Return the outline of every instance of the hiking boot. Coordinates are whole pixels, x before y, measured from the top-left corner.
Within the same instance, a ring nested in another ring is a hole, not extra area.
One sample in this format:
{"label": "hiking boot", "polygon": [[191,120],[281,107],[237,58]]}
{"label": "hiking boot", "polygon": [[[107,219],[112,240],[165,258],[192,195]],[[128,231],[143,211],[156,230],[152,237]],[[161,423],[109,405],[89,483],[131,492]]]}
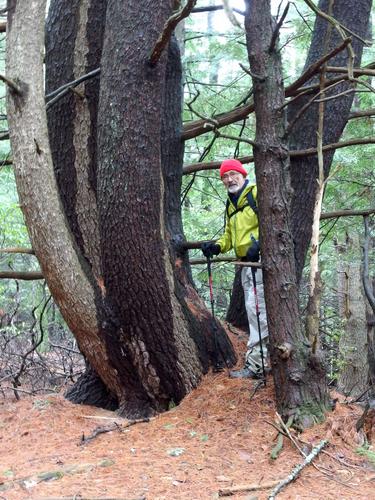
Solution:
{"label": "hiking boot", "polygon": [[229,373],[229,377],[232,378],[256,379],[262,378],[261,374],[253,371],[249,368],[245,367],[245,368],[239,370],[231,371]]}

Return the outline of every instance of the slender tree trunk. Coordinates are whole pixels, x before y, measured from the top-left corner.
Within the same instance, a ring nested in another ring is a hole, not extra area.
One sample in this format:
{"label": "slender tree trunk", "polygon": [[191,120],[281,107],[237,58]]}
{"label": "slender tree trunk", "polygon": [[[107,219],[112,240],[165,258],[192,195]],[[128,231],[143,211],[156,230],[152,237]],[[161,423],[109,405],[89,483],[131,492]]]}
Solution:
{"label": "slender tree trunk", "polygon": [[351,258],[353,252],[360,254],[358,235],[355,240],[349,238],[343,253],[343,245],[340,245],[340,255],[342,256],[341,267],[339,278],[341,284],[339,296],[339,301],[344,326],[339,343],[339,366],[338,389],[345,394],[356,398],[366,390],[368,383],[368,373],[369,367],[367,361],[368,344],[367,333],[366,308],[366,302],[363,290],[361,275],[360,263],[355,261]]}
{"label": "slender tree trunk", "polygon": [[[318,355],[313,353],[311,346],[303,333],[298,304],[298,291],[292,234],[290,223],[290,207],[291,193],[289,175],[289,160],[287,144],[283,142],[284,132],[284,95],[281,66],[281,58],[276,43],[271,47],[275,26],[270,11],[270,0],[247,0],[245,23],[250,66],[254,76],[253,80],[256,126],[256,144],[254,151],[260,218],[260,238],[263,251],[264,286],[267,299],[267,314],[270,333],[270,348],[278,409],[285,418],[294,416],[294,425],[302,428],[311,425],[315,420],[323,418],[329,404],[324,371]],[[263,240],[268,245],[262,245]]]}
{"label": "slender tree trunk", "polygon": [[[306,255],[311,238],[312,231],[313,213],[318,174],[318,160],[316,155],[308,158],[291,158],[291,181],[293,192],[291,209],[292,219],[292,231],[295,244],[295,254],[297,265],[297,278],[300,282]],[[322,11],[329,12],[340,22],[365,40],[368,30],[368,24],[372,0],[358,0],[354,5],[353,0],[343,0],[331,2],[331,0],[320,0],[318,6]],[[350,93],[325,103],[323,145],[338,142],[347,123],[353,99],[354,93]],[[318,114],[318,103],[314,103],[306,110],[292,128],[289,139],[289,146],[291,150],[301,150],[317,146]],[[305,69],[320,58],[325,53],[341,43],[342,39],[334,28],[325,20],[317,15],[314,28],[313,35],[305,65]],[[310,94],[307,98],[301,97],[291,103],[288,107],[288,122],[292,122],[302,107],[312,98]],[[361,62],[363,43],[355,37],[351,37],[355,55],[354,66],[359,67]],[[346,66],[348,62],[348,55],[346,51],[342,51],[329,61],[329,66]],[[327,96],[337,94],[354,87],[354,83],[344,82],[325,94]],[[328,176],[334,155],[334,151],[324,153],[324,174]],[[305,85],[318,82],[319,74]],[[324,86],[329,86],[329,80]],[[332,76],[327,74],[328,80]]]}

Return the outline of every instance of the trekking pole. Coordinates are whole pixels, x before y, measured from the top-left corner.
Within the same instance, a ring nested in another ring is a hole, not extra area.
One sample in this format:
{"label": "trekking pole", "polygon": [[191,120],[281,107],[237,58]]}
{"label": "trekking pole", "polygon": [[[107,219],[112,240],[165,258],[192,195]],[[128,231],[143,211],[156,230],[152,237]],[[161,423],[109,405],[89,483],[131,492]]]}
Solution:
{"label": "trekking pole", "polygon": [[207,256],[207,264],[208,280],[210,297],[211,311],[213,317],[214,327],[213,326],[214,332],[214,337],[215,359],[215,371],[221,371],[221,365],[219,364],[218,357],[219,351],[218,347],[217,332],[217,326],[215,316],[214,300],[213,287],[212,277],[211,258]]}
{"label": "trekking pole", "polygon": [[253,289],[255,301],[255,308],[256,312],[257,322],[259,337],[260,352],[261,354],[262,368],[264,384],[266,387],[266,377],[264,360],[264,356],[262,338],[261,333],[260,318],[260,314],[258,298],[257,292],[256,275],[256,269],[253,267],[251,267],[252,276],[253,284]]}

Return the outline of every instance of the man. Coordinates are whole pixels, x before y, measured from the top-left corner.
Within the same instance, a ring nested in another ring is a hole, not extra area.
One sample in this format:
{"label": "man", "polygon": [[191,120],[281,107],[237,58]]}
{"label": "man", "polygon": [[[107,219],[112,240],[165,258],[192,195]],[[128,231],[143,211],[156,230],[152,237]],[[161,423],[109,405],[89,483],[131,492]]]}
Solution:
{"label": "man", "polygon": [[[256,262],[260,261],[259,228],[256,200],[257,188],[246,179],[247,173],[240,161],[235,159],[223,160],[220,169],[220,177],[228,193],[225,230],[223,235],[216,243],[208,242],[202,244],[202,250],[204,255],[209,258],[220,253],[225,253],[233,248],[237,257],[243,261]],[[250,332],[245,359],[245,365],[243,369],[230,372],[230,376],[234,378],[259,378],[263,375],[262,370],[262,360],[256,309],[256,298],[253,286],[253,272],[256,279],[256,289],[258,300],[264,366],[266,365],[267,355],[266,343],[268,338],[268,330],[265,306],[262,273],[261,269],[253,269],[249,267],[243,267],[241,274],[241,280],[243,288]]]}

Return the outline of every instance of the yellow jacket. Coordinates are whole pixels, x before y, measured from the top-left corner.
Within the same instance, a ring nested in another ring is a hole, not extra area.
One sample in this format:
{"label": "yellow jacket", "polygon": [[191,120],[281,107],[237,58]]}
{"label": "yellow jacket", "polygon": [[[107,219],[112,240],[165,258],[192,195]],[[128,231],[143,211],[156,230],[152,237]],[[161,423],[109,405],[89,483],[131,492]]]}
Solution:
{"label": "yellow jacket", "polygon": [[[255,240],[259,240],[259,231],[258,218],[252,208],[248,204],[247,195],[251,190],[255,201],[257,198],[257,189],[255,184],[248,184],[241,194],[237,202],[236,208],[229,197],[229,206],[226,215],[226,221],[225,230],[222,236],[216,243],[220,245],[221,253],[225,253],[233,248],[237,257],[240,258],[245,257],[248,250],[252,243],[252,236]],[[244,206],[245,208],[230,216],[237,210]]]}

